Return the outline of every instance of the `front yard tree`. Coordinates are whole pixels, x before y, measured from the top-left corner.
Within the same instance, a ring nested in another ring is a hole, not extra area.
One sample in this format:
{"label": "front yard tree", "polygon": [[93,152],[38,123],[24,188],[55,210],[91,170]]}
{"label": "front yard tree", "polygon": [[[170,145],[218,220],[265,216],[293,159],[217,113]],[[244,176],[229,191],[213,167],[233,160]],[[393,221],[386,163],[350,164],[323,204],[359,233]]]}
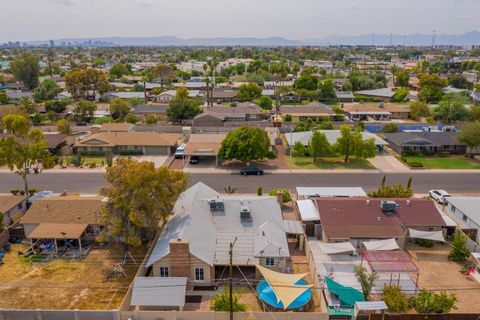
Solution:
{"label": "front yard tree", "polygon": [[200,103],[197,99],[191,98],[189,96],[188,90],[183,87],[177,89],[176,95],[174,99],[169,103],[169,107],[167,110],[167,115],[170,120],[177,123],[181,122],[183,120],[193,119],[197,114],[201,113]]}
{"label": "front yard tree", "polygon": [[112,166],[107,168],[105,177],[110,186],[108,193],[108,201],[102,210],[101,217],[105,224],[104,234],[105,238],[124,245],[126,251],[129,246],[139,247],[146,241],[150,240],[159,229],[162,221],[166,220],[172,212],[174,202],[186,186],[187,180],[186,176],[183,172],[169,169],[165,167],[156,168],[152,162],[138,162],[130,158],[120,158]]}
{"label": "front yard tree", "polygon": [[128,102],[124,100],[119,98],[114,98],[110,103],[110,111],[112,118],[116,120],[118,119],[123,120],[128,113],[130,113],[131,108],[129,103]]}
{"label": "front yard tree", "polygon": [[76,121],[82,122],[86,122],[92,119],[97,108],[95,103],[87,100],[82,99],[75,103],[73,110],[73,116]]}
{"label": "front yard tree", "polygon": [[110,89],[110,85],[106,76],[102,71],[94,69],[87,69],[83,70],[75,70],[68,73],[65,78],[66,87],[69,93],[71,93],[73,98],[80,99],[80,98],[87,99],[90,97],[95,97],[96,93],[102,94]]}
{"label": "front yard tree", "polygon": [[350,156],[354,156],[359,159],[366,159],[375,157],[377,150],[375,143],[373,138],[365,140],[363,140],[361,132],[352,132],[352,129],[347,125],[341,125],[341,136],[337,140],[335,145],[335,149],[340,155],[344,156],[344,163],[348,162]]}
{"label": "front yard tree", "polygon": [[35,102],[41,102],[49,100],[52,100],[56,98],[61,89],[55,81],[49,80],[47,79],[42,82],[39,86],[39,87],[34,90],[34,98]]}
{"label": "front yard tree", "polygon": [[414,101],[410,106],[410,113],[413,118],[418,119],[424,117],[429,117],[431,116],[431,112],[427,104],[423,102],[419,101]]}
{"label": "front yard tree", "polygon": [[320,132],[321,131],[314,131],[310,142],[310,154],[312,155],[314,163],[315,163],[318,157],[327,156],[331,154],[331,146],[327,139],[326,135],[325,134]]}
{"label": "front yard tree", "polygon": [[260,97],[262,93],[263,89],[254,83],[248,83],[246,84],[242,84],[239,88],[239,92],[238,92],[236,97],[241,100],[242,100],[250,101],[254,99],[261,98]]}
{"label": "front yard tree", "polygon": [[46,168],[52,164],[51,157],[47,150],[48,145],[41,130],[37,129],[31,130],[28,120],[24,117],[20,115],[10,114],[3,117],[4,128],[7,133],[4,137],[0,139],[0,165],[6,165],[23,179],[25,196],[28,200],[29,193],[28,176],[29,170],[41,164]]}
{"label": "front yard tree", "polygon": [[248,162],[252,160],[259,160],[267,158],[269,155],[270,142],[267,133],[263,130],[259,128],[246,127],[242,127],[234,131],[231,131],[222,142],[221,147],[218,154],[221,159],[228,160],[237,160],[245,162]]}
{"label": "front yard tree", "polygon": [[461,127],[461,133],[458,139],[460,142],[466,144],[469,149],[471,155],[479,153],[478,147],[480,146],[480,124],[479,120],[474,122],[470,122],[464,123]]}

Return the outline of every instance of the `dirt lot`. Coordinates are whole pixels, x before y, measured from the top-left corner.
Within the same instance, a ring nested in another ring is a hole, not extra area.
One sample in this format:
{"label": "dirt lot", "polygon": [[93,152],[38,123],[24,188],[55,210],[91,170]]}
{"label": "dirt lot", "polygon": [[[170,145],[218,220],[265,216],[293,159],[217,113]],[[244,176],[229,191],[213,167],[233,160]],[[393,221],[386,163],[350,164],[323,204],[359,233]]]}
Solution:
{"label": "dirt lot", "polygon": [[432,248],[425,248],[413,245],[409,245],[407,249],[420,271],[419,284],[421,288],[432,290],[440,290],[450,288],[456,288],[456,290],[444,290],[457,295],[456,312],[465,313],[475,312],[476,313],[480,312],[480,283],[473,279],[465,276],[462,271],[464,267],[465,263],[457,263],[448,260],[448,254],[451,248],[447,245],[443,246],[438,245]]}
{"label": "dirt lot", "polygon": [[4,263],[0,268],[0,308],[51,309],[79,309],[100,310],[118,308],[145,254],[146,249],[137,250],[131,254],[138,264],[130,260],[123,267],[128,277],[118,276],[106,282],[102,282],[103,278],[113,270],[115,264],[123,260],[121,253],[110,249],[93,249],[86,258],[73,260],[57,259],[46,262],[33,262],[29,259],[19,255],[19,251],[25,252],[29,247],[21,245],[12,245],[12,251],[6,254],[4,258]]}

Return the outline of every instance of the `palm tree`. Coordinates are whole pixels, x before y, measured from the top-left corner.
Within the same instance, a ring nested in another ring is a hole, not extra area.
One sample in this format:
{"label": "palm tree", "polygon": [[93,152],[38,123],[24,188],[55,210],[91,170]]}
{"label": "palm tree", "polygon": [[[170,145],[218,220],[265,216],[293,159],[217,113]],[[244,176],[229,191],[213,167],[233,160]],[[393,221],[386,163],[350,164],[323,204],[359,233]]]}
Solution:
{"label": "palm tree", "polygon": [[392,75],[394,88],[396,85],[395,76],[399,73],[400,69],[397,64],[396,66],[395,64],[390,67],[390,71]]}
{"label": "palm tree", "polygon": [[230,184],[229,186],[224,188],[225,193],[229,194],[230,195],[235,193],[236,189],[236,188],[231,186]]}

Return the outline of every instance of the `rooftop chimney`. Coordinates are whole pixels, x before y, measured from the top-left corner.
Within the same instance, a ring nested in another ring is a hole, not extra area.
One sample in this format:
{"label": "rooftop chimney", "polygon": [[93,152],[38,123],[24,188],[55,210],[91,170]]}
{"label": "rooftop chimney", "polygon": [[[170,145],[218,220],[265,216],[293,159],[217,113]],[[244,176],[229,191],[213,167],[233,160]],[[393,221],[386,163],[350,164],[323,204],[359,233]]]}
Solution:
{"label": "rooftop chimney", "polygon": [[369,206],[370,206],[371,203],[370,200],[366,200],[366,205]]}

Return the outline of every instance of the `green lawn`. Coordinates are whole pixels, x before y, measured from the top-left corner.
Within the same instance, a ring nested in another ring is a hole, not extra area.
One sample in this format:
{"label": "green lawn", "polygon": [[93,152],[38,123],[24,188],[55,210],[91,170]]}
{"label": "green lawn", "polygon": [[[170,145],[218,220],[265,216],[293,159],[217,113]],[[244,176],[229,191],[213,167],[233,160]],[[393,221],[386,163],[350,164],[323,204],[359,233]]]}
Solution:
{"label": "green lawn", "polygon": [[431,169],[480,169],[480,161],[473,159],[467,158],[463,156],[434,157],[408,156],[405,157],[401,157],[404,159],[407,159],[407,165],[409,161],[410,162],[418,162],[423,164],[424,168]]}
{"label": "green lawn", "polygon": [[[92,163],[94,163],[98,166],[102,165],[102,161],[105,166],[106,164],[106,158],[104,157],[83,157],[82,155],[82,159],[84,160],[84,165],[88,165]],[[65,163],[67,163],[67,159],[69,158],[68,156]]]}
{"label": "green lawn", "polygon": [[286,158],[288,165],[290,169],[350,169],[374,169],[374,166],[367,160],[351,158],[348,163],[344,163],[343,158],[337,157],[333,157],[323,158],[317,159],[317,163],[313,163],[313,157],[291,157],[287,156]]}

